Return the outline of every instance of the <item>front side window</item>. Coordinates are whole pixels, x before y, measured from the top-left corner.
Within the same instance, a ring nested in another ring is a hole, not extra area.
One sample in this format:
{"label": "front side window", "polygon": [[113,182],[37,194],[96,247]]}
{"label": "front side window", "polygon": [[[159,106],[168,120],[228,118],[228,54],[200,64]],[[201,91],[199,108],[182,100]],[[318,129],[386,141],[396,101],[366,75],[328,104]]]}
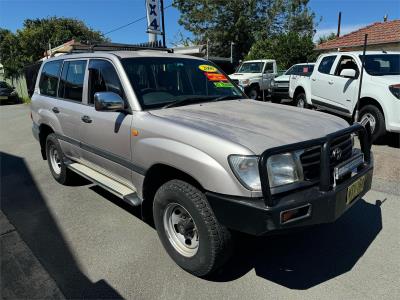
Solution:
{"label": "front side window", "polygon": [[271,61],[270,63],[266,63],[266,64],[265,68],[264,73],[273,73],[274,71],[273,67],[273,63]]}
{"label": "front side window", "polygon": [[235,99],[245,97],[238,87],[235,86],[224,73],[211,63],[203,60],[184,58],[168,58],[158,57],[148,58],[126,58],[121,60],[126,73],[143,109],[148,109],[161,108],[169,105],[173,103],[189,104],[197,102],[202,102]]}
{"label": "front side window", "polygon": [[39,83],[40,94],[55,97],[57,96],[57,91],[58,79],[62,64],[63,60],[58,60],[56,61],[52,61],[45,63],[42,69],[42,71]]}
{"label": "front side window", "polygon": [[[369,74],[374,76],[395,75],[400,75],[400,54],[367,54],[365,61],[365,71]],[[360,59],[362,59],[362,55],[360,55]]]}
{"label": "front side window", "polygon": [[94,94],[98,92],[113,92],[119,95],[123,99],[125,98],[121,83],[119,79],[118,75],[114,67],[111,62],[104,60],[94,59],[89,61],[89,95],[88,99],[90,104],[94,104]]}
{"label": "front side window", "polygon": [[356,71],[356,75],[357,74],[359,73],[357,64],[353,58],[352,57],[343,55],[340,59],[340,60],[337,66],[335,73],[336,76],[340,76],[341,71],[345,69],[351,69]]}
{"label": "front side window", "polygon": [[60,80],[58,97],[79,102],[82,102],[83,86],[84,82],[84,78],[86,67],[86,60],[78,60],[74,61],[68,61],[64,63]]}
{"label": "front side window", "polygon": [[333,64],[336,58],[336,56],[325,56],[321,61],[319,65],[318,70],[320,73],[329,74]]}
{"label": "front side window", "polygon": [[239,68],[237,72],[238,73],[261,73],[263,68],[264,64],[263,62],[244,62]]}

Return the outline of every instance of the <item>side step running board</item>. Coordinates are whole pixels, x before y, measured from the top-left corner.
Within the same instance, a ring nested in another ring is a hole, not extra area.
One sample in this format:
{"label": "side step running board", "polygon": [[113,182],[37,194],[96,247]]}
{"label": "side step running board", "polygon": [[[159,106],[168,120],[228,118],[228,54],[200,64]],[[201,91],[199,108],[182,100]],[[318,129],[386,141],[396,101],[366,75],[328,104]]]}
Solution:
{"label": "side step running board", "polygon": [[135,206],[139,206],[142,201],[137,195],[136,190],[128,187],[88,167],[79,163],[73,162],[67,164],[68,168],[85,178],[89,180],[107,190],[118,197],[122,199],[129,204]]}

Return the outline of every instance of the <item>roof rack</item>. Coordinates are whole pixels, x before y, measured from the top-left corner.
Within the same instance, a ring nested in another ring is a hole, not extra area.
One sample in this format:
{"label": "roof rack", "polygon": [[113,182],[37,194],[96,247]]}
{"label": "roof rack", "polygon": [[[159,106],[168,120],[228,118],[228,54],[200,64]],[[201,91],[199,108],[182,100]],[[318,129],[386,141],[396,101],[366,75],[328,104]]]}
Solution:
{"label": "roof rack", "polygon": [[148,50],[161,51],[165,51],[169,53],[173,53],[173,49],[167,48],[162,46],[160,42],[156,42],[152,43],[148,42],[150,43],[145,43],[137,45],[130,44],[110,43],[88,44],[90,45],[82,44],[76,44],[72,46],[70,53],[81,53],[85,52],[106,51],[135,51]]}

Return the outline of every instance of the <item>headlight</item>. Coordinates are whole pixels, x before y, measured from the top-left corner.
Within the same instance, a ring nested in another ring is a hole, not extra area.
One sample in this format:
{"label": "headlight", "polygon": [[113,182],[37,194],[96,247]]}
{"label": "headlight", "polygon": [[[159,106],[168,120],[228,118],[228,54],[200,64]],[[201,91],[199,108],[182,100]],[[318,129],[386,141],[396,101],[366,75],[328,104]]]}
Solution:
{"label": "headlight", "polygon": [[303,180],[303,175],[301,163],[298,155],[294,153],[286,153],[274,155],[269,157],[267,161],[267,168],[269,181],[269,185],[271,188],[285,185],[294,183]]}
{"label": "headlight", "polygon": [[242,184],[243,185],[250,190],[261,190],[261,184],[259,175],[258,162],[258,156],[249,156],[233,155],[229,155],[228,159],[230,166],[235,175]]}
{"label": "headlight", "polygon": [[394,96],[398,99],[400,99],[400,84],[397,84],[389,86],[389,89]]}
{"label": "headlight", "polygon": [[271,87],[274,87],[275,85],[275,80],[271,80]]}
{"label": "headlight", "polygon": [[246,80],[241,80],[240,83],[241,85],[246,86],[250,84],[250,80],[248,79],[244,79]]}

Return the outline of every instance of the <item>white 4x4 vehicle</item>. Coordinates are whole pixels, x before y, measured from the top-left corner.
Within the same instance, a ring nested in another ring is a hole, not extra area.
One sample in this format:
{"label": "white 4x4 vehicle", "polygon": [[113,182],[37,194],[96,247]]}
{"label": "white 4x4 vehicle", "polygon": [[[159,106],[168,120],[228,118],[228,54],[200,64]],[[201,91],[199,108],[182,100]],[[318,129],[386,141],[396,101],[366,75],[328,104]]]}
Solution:
{"label": "white 4x4 vehicle", "polygon": [[252,60],[243,62],[239,67],[237,71],[233,74],[229,75],[230,79],[242,88],[245,93],[252,99],[258,99],[264,90],[267,94],[270,87],[271,82],[278,74],[276,61],[269,59],[264,59],[262,60]]}
{"label": "white 4x4 vehicle", "polygon": [[[302,107],[313,106],[345,116],[354,117],[359,91],[362,52],[325,53],[319,57],[314,70],[310,77],[302,76],[292,76],[290,80],[289,95],[297,106]],[[363,124],[369,121],[374,139],[384,135],[386,131],[400,132],[400,52],[379,52],[375,51],[366,53],[364,74],[360,98],[360,110],[359,119]]]}

